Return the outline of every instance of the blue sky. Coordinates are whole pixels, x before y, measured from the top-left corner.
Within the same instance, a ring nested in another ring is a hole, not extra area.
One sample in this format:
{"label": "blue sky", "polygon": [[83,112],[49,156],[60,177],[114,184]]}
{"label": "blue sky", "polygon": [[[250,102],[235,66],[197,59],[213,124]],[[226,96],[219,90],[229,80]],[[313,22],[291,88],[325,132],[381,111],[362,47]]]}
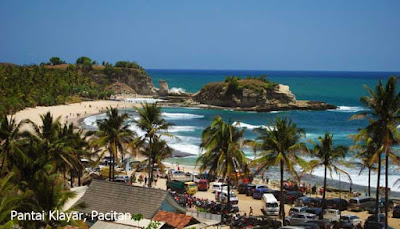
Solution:
{"label": "blue sky", "polygon": [[73,63],[79,56],[88,56],[98,61],[133,60],[147,68],[176,69],[235,69],[258,70],[297,70],[400,71],[400,1],[396,0],[373,1],[365,0],[335,0],[269,1],[265,0],[239,1],[226,0],[178,1],[125,0],[113,1],[80,1],[76,0],[56,1],[21,1],[1,0],[0,5],[1,33],[0,38],[0,62],[11,62],[19,64],[39,63],[54,55]]}

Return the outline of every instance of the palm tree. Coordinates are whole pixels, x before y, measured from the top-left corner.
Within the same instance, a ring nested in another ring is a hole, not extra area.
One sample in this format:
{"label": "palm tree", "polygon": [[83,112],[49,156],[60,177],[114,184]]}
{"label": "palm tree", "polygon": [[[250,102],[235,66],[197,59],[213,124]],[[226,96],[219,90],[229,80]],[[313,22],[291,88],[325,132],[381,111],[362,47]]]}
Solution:
{"label": "palm tree", "polygon": [[60,138],[65,142],[67,146],[71,148],[72,153],[76,158],[75,162],[79,162],[75,164],[74,164],[72,169],[71,172],[71,184],[73,184],[73,172],[76,172],[78,177],[78,186],[82,185],[81,184],[81,178],[84,167],[81,162],[81,159],[85,158],[89,158],[90,160],[89,149],[88,151],[89,145],[87,141],[86,138],[87,137],[83,134],[83,130],[81,129],[76,130],[74,125],[72,123],[67,125],[67,123],[63,125],[63,126],[60,133]]}
{"label": "palm tree", "polygon": [[230,209],[230,178],[233,173],[236,177],[237,172],[243,171],[247,172],[247,159],[241,149],[244,142],[243,136],[244,136],[245,129],[239,129],[230,122],[226,123],[221,116],[216,116],[212,122],[211,125],[205,128],[202,133],[202,142],[200,146],[205,151],[197,158],[196,165],[200,163],[200,173],[208,169],[209,175],[220,176],[224,179],[228,178],[228,213]]}
{"label": "palm tree", "polygon": [[114,169],[115,165],[118,160],[119,153],[124,161],[125,147],[135,139],[136,133],[129,129],[129,124],[125,124],[129,117],[127,113],[119,115],[118,110],[112,107],[108,108],[106,113],[107,119],[97,121],[98,131],[94,133],[96,137],[93,141],[93,144],[99,147],[105,147],[105,149],[102,153],[103,156],[106,150],[110,154],[109,175],[109,181],[114,180]]}
{"label": "palm tree", "polygon": [[369,136],[367,131],[361,129],[360,133],[354,136],[351,136],[356,144],[350,147],[352,148],[349,148],[357,153],[353,156],[353,161],[354,159],[358,159],[362,162],[356,163],[354,163],[361,166],[360,170],[359,175],[366,169],[368,170],[368,196],[371,196],[371,172],[377,170],[376,166],[378,153],[378,149],[377,145],[370,136]]}
{"label": "palm tree", "polygon": [[380,172],[381,164],[381,154],[385,153],[385,223],[386,229],[388,225],[387,216],[388,218],[388,180],[389,158],[391,154],[391,146],[398,143],[400,140],[397,126],[400,122],[400,94],[397,90],[397,77],[391,76],[384,87],[382,80],[380,80],[374,91],[368,87],[364,86],[370,95],[368,96],[361,97],[361,102],[371,109],[370,110],[353,116],[352,119],[359,118],[370,117],[370,123],[366,128],[374,140],[378,145],[378,173],[376,197],[376,209],[375,213],[377,218],[378,213],[379,201]]}
{"label": "palm tree", "polygon": [[20,150],[17,148],[16,143],[21,137],[20,128],[23,122],[17,123],[14,117],[9,118],[5,115],[0,118],[0,150],[1,166],[1,170],[0,174],[3,174],[11,169],[15,155],[16,154],[20,153]]}
{"label": "palm tree", "polygon": [[[49,112],[44,115],[39,116],[41,117],[42,125],[37,125],[31,121],[27,120],[32,126],[34,130],[34,133],[26,132],[23,133],[24,136],[27,136],[38,144],[44,156],[42,159],[53,163],[53,165],[57,171],[63,172],[64,176],[64,179],[66,179],[66,171],[73,171],[77,168],[82,168],[83,166],[78,158],[71,142],[66,139],[64,130],[60,122],[60,117],[54,119],[50,112]],[[73,178],[71,175],[71,187],[73,187]]]}
{"label": "palm tree", "polygon": [[[348,166],[348,164],[341,159],[344,159],[346,155],[347,150],[348,150],[346,146],[338,145],[340,146],[334,146],[333,141],[333,135],[330,135],[329,132],[326,132],[324,137],[318,137],[319,144],[314,142],[313,143],[314,147],[310,154],[318,159],[309,161],[310,164],[310,170],[320,167],[324,166],[324,177],[322,205],[322,212],[324,212],[326,205],[326,196],[327,174],[328,169],[332,178],[332,171],[343,173],[347,175],[350,180],[351,179],[349,174],[343,170],[339,168],[339,165],[343,165]],[[324,216],[320,215],[321,219]]]}
{"label": "palm tree", "polygon": [[156,153],[150,156],[149,154],[153,151],[147,148],[150,146],[148,144],[147,147],[141,147],[141,150],[139,150],[139,154],[140,153],[147,158],[147,159],[140,162],[137,166],[137,167],[141,167],[144,165],[149,165],[149,162],[152,161],[152,163],[156,165],[163,171],[165,170],[165,165],[163,164],[163,160],[167,158],[171,157],[172,153],[173,153],[173,149],[169,147],[166,141],[159,138],[155,138],[153,144],[153,150]]}
{"label": "palm tree", "polygon": [[12,180],[15,176],[16,175],[12,172],[1,178],[0,179],[0,224],[0,228],[12,228],[16,224],[15,219],[11,221],[11,211],[16,209],[18,208],[20,203],[21,203],[21,199],[19,195],[18,194],[18,190],[17,186]]}
{"label": "palm tree", "polygon": [[153,180],[154,158],[157,153],[155,149],[155,142],[162,136],[167,136],[172,137],[168,133],[168,129],[173,125],[167,122],[162,116],[161,108],[155,103],[151,104],[143,103],[141,107],[135,109],[138,113],[139,119],[135,121],[136,125],[146,133],[135,143],[138,145],[146,145],[145,148],[149,151],[146,154],[148,158],[148,172],[149,176],[148,183],[148,187],[152,187],[151,186]]}
{"label": "palm tree", "polygon": [[257,167],[256,174],[267,169],[272,166],[280,166],[280,176],[281,180],[280,189],[280,216],[285,224],[285,217],[284,204],[285,204],[283,188],[284,178],[284,171],[286,170],[298,176],[294,168],[295,165],[297,164],[304,168],[308,168],[308,164],[296,152],[308,151],[306,145],[299,141],[305,133],[303,129],[297,127],[297,125],[290,120],[283,118],[278,118],[271,122],[271,126],[275,126],[272,128],[260,128],[255,130],[259,135],[256,140],[256,144],[253,146],[255,151],[261,151],[259,158],[254,160],[251,164]]}

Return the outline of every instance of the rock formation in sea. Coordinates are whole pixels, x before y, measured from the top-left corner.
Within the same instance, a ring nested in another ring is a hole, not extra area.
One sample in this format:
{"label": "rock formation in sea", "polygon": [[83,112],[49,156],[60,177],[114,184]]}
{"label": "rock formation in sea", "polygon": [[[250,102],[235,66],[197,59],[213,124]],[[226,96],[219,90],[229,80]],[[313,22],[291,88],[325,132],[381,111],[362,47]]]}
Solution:
{"label": "rock formation in sea", "polygon": [[159,88],[158,95],[161,96],[168,96],[169,86],[168,88],[168,83],[164,80],[159,80]]}
{"label": "rock formation in sea", "polygon": [[201,90],[193,95],[193,100],[201,104],[210,106],[223,107],[246,111],[267,111],[290,110],[319,110],[334,109],[337,107],[323,102],[315,101],[296,100],[295,95],[290,90],[289,86],[281,84],[277,84],[263,78],[256,78],[242,79],[235,77],[237,78],[229,78],[224,82],[216,82],[210,83],[201,88]]}

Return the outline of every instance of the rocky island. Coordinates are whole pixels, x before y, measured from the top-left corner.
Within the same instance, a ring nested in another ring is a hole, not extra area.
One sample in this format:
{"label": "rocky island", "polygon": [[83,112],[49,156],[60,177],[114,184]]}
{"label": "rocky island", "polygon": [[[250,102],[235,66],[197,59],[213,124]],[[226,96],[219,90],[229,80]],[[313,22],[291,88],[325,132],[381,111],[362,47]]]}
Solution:
{"label": "rocky island", "polygon": [[323,102],[315,101],[297,100],[294,94],[290,91],[289,86],[275,83],[267,79],[266,76],[256,77],[248,77],[245,79],[233,76],[234,77],[227,77],[224,82],[217,82],[209,83],[202,87],[200,91],[192,95],[192,99],[199,104],[200,107],[222,108],[226,108],[243,111],[254,111],[263,112],[287,110],[320,110],[335,109],[338,107]]}

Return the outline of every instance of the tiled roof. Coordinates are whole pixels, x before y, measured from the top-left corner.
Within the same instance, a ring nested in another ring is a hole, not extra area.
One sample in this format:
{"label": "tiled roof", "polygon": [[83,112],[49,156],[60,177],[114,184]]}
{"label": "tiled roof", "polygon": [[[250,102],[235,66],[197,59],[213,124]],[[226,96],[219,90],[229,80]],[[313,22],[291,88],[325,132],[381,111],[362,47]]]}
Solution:
{"label": "tiled roof", "polygon": [[171,226],[176,228],[181,229],[187,225],[193,218],[192,216],[184,215],[186,214],[181,214],[170,212],[160,210],[157,213],[152,219],[152,220],[165,222],[167,224]]}
{"label": "tiled roof", "polygon": [[169,193],[165,190],[133,186],[122,183],[113,182],[98,180],[93,180],[85,193],[78,203],[85,203],[88,207],[79,211],[85,213],[91,213],[92,210],[102,213],[107,213],[113,211],[121,213],[142,214],[144,218],[151,219],[161,207],[168,194]]}

